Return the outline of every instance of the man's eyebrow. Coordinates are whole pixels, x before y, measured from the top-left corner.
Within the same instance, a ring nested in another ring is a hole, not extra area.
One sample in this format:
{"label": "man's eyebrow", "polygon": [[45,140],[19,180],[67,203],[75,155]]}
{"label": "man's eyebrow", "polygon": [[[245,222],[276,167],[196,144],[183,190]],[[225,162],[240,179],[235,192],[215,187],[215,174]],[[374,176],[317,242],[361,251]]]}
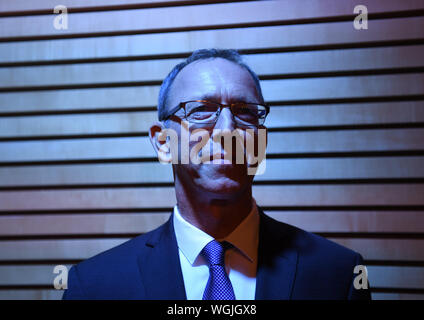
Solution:
{"label": "man's eyebrow", "polygon": [[198,100],[205,100],[215,102],[219,102],[220,99],[219,99],[217,95],[211,94],[205,94],[201,96]]}
{"label": "man's eyebrow", "polygon": [[[207,94],[203,95],[199,98],[196,100],[206,100],[208,101],[220,103],[220,100],[218,96],[213,94]],[[253,101],[248,101],[251,100],[257,100],[253,97],[250,99],[249,100],[247,96],[243,96],[239,95],[241,96],[232,96],[231,99],[232,102],[255,102]]]}

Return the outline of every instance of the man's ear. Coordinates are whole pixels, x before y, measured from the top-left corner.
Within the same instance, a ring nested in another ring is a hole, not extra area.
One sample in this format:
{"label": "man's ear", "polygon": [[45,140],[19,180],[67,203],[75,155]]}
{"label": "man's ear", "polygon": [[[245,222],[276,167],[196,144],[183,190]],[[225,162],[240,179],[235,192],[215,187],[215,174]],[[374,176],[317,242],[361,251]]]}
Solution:
{"label": "man's ear", "polygon": [[172,156],[170,142],[167,136],[167,131],[162,122],[157,122],[151,126],[149,130],[149,138],[152,145],[158,157],[159,162],[164,164],[172,162]]}

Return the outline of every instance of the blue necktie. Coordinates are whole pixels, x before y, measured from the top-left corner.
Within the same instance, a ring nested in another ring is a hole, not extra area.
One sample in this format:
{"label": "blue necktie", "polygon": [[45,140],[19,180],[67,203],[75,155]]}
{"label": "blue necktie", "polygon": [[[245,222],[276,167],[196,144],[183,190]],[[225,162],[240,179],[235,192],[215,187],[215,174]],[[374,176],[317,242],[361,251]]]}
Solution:
{"label": "blue necktie", "polygon": [[208,281],[203,296],[203,300],[235,300],[235,297],[232,285],[228,276],[225,270],[225,251],[228,247],[230,243],[221,243],[215,240],[211,240],[203,249],[201,253],[209,264],[209,270],[210,272]]}

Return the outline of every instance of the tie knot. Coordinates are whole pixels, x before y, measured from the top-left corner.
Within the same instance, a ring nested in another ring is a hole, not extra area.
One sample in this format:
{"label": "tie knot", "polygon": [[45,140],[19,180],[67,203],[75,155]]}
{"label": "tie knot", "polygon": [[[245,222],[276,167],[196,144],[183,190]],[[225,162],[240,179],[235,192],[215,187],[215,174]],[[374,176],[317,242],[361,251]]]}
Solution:
{"label": "tie knot", "polygon": [[225,251],[228,247],[229,243],[225,242],[219,242],[215,240],[212,240],[204,247],[201,253],[205,258],[209,264],[211,266],[215,265],[219,265],[224,266],[225,255]]}

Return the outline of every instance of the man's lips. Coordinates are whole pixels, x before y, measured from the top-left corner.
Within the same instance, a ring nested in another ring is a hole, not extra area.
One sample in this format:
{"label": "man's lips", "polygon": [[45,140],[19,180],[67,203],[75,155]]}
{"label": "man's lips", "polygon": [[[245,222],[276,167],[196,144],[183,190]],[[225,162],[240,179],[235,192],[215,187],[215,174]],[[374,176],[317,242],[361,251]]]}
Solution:
{"label": "man's lips", "polygon": [[210,156],[209,159],[204,159],[206,160],[202,162],[205,164],[211,164],[209,163],[216,164],[236,164],[235,157],[232,162],[231,157],[226,156],[224,153],[215,153],[215,154]]}
{"label": "man's lips", "polygon": [[237,164],[237,160],[241,155],[241,164],[245,163],[246,159],[244,153],[240,155],[237,153],[238,149],[233,147],[232,151],[234,152],[228,152],[227,150],[223,149],[214,150],[215,152],[216,153],[212,153],[212,148],[210,154],[205,154],[203,153],[204,149],[200,149],[198,155],[197,155],[201,163],[205,163],[228,164]]}

